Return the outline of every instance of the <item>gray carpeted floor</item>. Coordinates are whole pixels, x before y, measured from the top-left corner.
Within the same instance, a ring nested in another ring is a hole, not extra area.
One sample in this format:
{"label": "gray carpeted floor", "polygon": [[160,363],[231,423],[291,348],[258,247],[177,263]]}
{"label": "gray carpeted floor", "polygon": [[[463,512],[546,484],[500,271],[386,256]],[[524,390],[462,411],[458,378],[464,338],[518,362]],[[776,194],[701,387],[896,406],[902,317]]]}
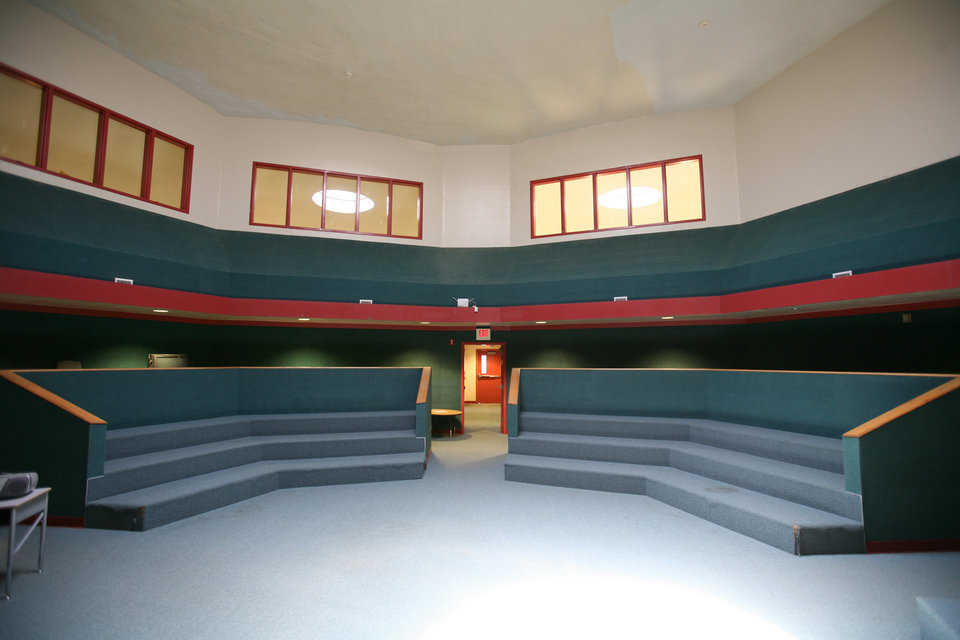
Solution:
{"label": "gray carpeted floor", "polygon": [[12,601],[0,602],[0,639],[202,638],[489,639],[660,637],[685,638],[920,638],[914,596],[960,596],[960,553],[796,557],[644,497],[505,482],[502,473],[507,440],[494,427],[469,421],[465,436],[435,440],[429,468],[423,480],[283,490],[142,533],[51,528],[45,574],[25,573],[34,560],[35,540],[17,557]]}

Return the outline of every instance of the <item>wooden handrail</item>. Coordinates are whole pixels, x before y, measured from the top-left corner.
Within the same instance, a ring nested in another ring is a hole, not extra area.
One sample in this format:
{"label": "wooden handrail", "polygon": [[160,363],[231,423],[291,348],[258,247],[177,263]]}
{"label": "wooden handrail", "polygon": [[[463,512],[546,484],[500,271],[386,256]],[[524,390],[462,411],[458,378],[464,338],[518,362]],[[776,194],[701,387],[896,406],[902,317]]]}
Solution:
{"label": "wooden handrail", "polygon": [[1,377],[42,399],[69,413],[75,417],[89,424],[107,424],[104,420],[81,408],[76,405],[12,371],[6,370],[0,372]]}
{"label": "wooden handrail", "polygon": [[416,403],[419,404],[426,402],[429,389],[432,370],[432,367],[428,366],[422,368],[422,370],[418,392]]}
{"label": "wooden handrail", "polygon": [[960,388],[960,377],[956,377],[951,380],[907,401],[843,434],[844,437],[859,438],[919,408]]}
{"label": "wooden handrail", "polygon": [[520,374],[521,368],[513,368],[511,371],[509,395],[508,400],[508,404],[513,405],[518,405]]}
{"label": "wooden handrail", "polygon": [[758,373],[792,373],[834,375],[864,375],[887,376],[920,377],[934,377],[951,378],[958,377],[959,373],[909,373],[905,372],[835,371],[793,370],[745,369],[699,368],[679,368],[661,367],[639,368],[591,368],[587,367],[579,368],[555,367],[522,367],[526,370],[545,371],[706,371],[729,372]]}

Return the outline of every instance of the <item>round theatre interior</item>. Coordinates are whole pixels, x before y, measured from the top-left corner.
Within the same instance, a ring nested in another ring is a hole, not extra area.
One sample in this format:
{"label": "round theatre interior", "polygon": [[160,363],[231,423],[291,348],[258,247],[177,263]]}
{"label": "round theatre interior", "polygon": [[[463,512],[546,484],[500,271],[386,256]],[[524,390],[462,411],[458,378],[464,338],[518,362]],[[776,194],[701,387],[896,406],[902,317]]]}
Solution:
{"label": "round theatre interior", "polygon": [[851,0],[840,3],[770,2],[533,1],[521,3],[229,2],[9,0],[0,14],[0,472],[37,471],[42,491],[0,500],[3,570],[0,630],[17,638],[360,638],[523,637],[960,638],[960,147],[960,5],[950,0]]}

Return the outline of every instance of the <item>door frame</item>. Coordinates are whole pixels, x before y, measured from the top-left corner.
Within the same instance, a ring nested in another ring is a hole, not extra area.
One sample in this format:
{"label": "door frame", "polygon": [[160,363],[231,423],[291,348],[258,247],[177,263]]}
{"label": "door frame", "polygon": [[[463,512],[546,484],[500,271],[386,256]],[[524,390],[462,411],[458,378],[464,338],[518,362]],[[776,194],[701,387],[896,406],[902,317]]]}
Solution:
{"label": "door frame", "polygon": [[[474,341],[461,341],[460,386],[459,384],[460,405],[461,417],[464,410],[465,364],[465,360],[466,346],[470,345],[483,346],[499,345],[500,356],[501,360],[501,386],[500,390],[501,418],[501,433],[507,434],[506,425],[507,387],[508,383],[506,373],[508,369],[506,365],[506,352],[507,346],[505,342],[483,341]],[[463,419],[461,425],[466,421]]]}

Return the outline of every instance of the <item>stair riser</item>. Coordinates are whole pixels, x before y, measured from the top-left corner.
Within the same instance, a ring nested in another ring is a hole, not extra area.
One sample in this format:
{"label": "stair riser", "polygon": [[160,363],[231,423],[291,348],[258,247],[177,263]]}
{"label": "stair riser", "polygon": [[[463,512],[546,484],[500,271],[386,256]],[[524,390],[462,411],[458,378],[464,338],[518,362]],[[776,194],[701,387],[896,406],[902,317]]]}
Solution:
{"label": "stair riser", "polygon": [[409,435],[409,437],[377,438],[306,443],[294,442],[259,444],[232,448],[187,458],[134,468],[91,479],[88,485],[88,503],[105,497],[193,476],[263,460],[280,460],[419,452],[423,450],[423,441]]}
{"label": "stair riser", "polygon": [[713,502],[703,497],[659,481],[623,475],[507,464],[504,477],[509,480],[556,486],[639,494],[643,494],[686,512],[790,553],[808,554],[817,553],[862,553],[864,549],[862,528],[856,527],[835,527],[802,530],[799,544],[795,541],[793,527],[732,506]]}
{"label": "stair riser", "polygon": [[536,432],[630,438],[666,440],[689,440],[689,426],[681,423],[666,423],[626,420],[607,420],[591,421],[580,418],[565,418],[555,415],[545,417],[520,417],[519,432]]}
{"label": "stair riser", "polygon": [[842,451],[837,450],[826,450],[808,446],[760,438],[746,438],[738,434],[727,434],[711,429],[702,429],[692,425],[690,433],[691,441],[703,444],[742,452],[837,473],[843,473]]}
{"label": "stair riser", "polygon": [[[108,460],[126,457],[254,435],[299,435],[333,433],[347,433],[402,430],[415,431],[415,415],[392,415],[387,416],[333,416],[281,419],[249,419],[239,418],[233,422],[179,429],[162,433],[151,433],[127,437],[112,437],[108,431],[106,446]],[[122,436],[122,432],[117,432],[116,436]]]}
{"label": "stair riser", "polygon": [[684,452],[672,451],[670,455],[669,466],[685,471],[754,491],[808,506],[859,521],[862,515],[859,496],[839,489],[834,490],[784,477],[719,462]]}
{"label": "stair riser", "polygon": [[88,505],[85,516],[85,527],[142,531],[213,510],[282,488],[317,486],[364,482],[413,479],[422,478],[423,464],[411,464],[365,466],[336,469],[272,472],[225,486],[204,490],[190,496],[146,508],[112,509],[97,505]]}
{"label": "stair riser", "polygon": [[505,468],[505,479],[511,481],[563,487],[645,495],[645,479],[636,477],[611,475],[591,472],[550,469],[507,464]]}
{"label": "stair riser", "polygon": [[626,447],[610,444],[576,443],[527,439],[521,437],[509,439],[509,452],[514,453],[546,457],[568,458],[664,466],[669,464],[669,449],[662,447]]}

